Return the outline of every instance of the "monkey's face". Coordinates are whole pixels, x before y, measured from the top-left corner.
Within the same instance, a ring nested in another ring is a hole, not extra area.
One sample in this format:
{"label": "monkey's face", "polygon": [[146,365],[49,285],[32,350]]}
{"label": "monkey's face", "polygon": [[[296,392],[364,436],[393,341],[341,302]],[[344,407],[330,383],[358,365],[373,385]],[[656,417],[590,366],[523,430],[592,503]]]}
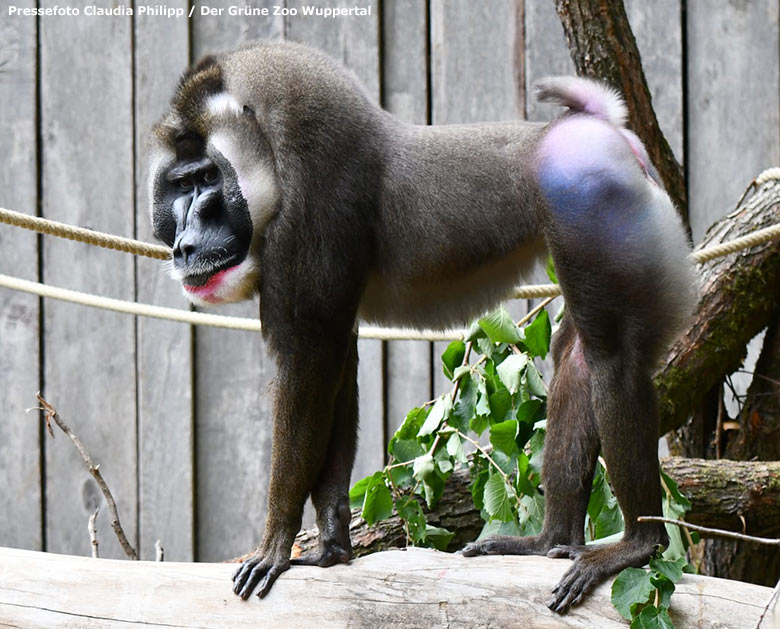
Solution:
{"label": "monkey's face", "polygon": [[228,94],[217,94],[207,98],[194,125],[174,109],[155,130],[155,144],[152,150],[149,188],[154,235],[172,248],[171,276],[181,282],[186,296],[197,305],[233,302],[250,298],[257,292],[259,278],[258,251],[265,226],[276,211],[279,201],[279,192],[270,148],[251,109],[241,107]]}

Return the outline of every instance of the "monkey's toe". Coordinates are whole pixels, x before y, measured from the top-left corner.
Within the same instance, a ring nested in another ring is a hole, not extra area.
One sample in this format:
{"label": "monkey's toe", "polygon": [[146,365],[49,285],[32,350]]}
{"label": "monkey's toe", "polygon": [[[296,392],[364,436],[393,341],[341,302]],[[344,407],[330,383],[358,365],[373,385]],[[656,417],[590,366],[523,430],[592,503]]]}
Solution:
{"label": "monkey's toe", "polygon": [[265,557],[258,552],[245,561],[233,574],[233,592],[245,601],[259,584],[258,596],[262,598],[267,594],[280,574],[289,569],[290,564],[289,560],[275,561]]}
{"label": "monkey's toe", "polygon": [[312,553],[290,560],[290,565],[301,565],[325,567],[329,567],[339,563],[348,563],[352,558],[352,553],[351,548],[347,549],[335,542],[331,542],[323,544],[319,552]]}
{"label": "monkey's toe", "polygon": [[563,614],[572,607],[580,603],[584,596],[599,584],[604,578],[603,573],[595,566],[585,564],[578,559],[553,590],[554,597],[547,603],[548,608],[557,613]]}
{"label": "monkey's toe", "polygon": [[484,539],[469,543],[462,549],[461,554],[467,557],[471,557],[479,555],[516,555],[545,554],[551,545],[540,536],[526,537],[502,536],[492,536]]}
{"label": "monkey's toe", "polygon": [[587,546],[583,545],[558,545],[547,551],[546,556],[549,558],[562,558],[575,559],[589,550]]}

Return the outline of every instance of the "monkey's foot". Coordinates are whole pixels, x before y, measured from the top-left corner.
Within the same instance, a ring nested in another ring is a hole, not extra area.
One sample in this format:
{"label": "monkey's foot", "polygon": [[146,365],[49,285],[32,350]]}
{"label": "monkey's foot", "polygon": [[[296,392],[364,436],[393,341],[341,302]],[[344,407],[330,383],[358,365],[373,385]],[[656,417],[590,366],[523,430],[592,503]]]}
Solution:
{"label": "monkey's foot", "polygon": [[640,567],[646,563],[654,551],[655,542],[640,540],[623,540],[614,544],[603,546],[556,546],[547,553],[548,557],[573,559],[574,563],[553,590],[553,597],[547,604],[548,608],[558,613],[564,613],[571,607],[578,604],[585,595],[610,576],[627,567]]}
{"label": "monkey's foot", "polygon": [[462,549],[461,554],[467,557],[482,555],[526,555],[530,554],[539,555],[546,554],[552,545],[540,536],[526,537],[502,536],[492,536],[482,540],[469,543]]}
{"label": "monkey's foot", "polygon": [[261,550],[255,553],[248,559],[242,563],[232,576],[234,593],[245,600],[249,597],[259,583],[258,596],[263,599],[271,589],[278,576],[290,568],[289,549],[286,553],[274,552],[266,553]]}
{"label": "monkey's foot", "polygon": [[312,553],[290,560],[291,565],[303,565],[325,567],[329,567],[338,563],[348,563],[352,558],[352,551],[351,547],[345,549],[334,540],[330,540],[321,542],[321,547],[319,552]]}

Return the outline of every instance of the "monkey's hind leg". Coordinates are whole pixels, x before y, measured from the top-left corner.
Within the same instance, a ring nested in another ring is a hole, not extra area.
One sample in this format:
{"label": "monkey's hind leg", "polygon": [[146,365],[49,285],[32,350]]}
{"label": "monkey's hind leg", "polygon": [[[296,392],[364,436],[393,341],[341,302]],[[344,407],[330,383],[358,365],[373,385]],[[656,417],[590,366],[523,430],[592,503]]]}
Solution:
{"label": "monkey's hind leg", "polygon": [[348,494],[350,478],[357,444],[358,408],[357,368],[358,364],[357,337],[353,335],[341,385],[336,399],[333,423],[325,462],[311,494],[316,511],[319,531],[319,552],[292,559],[291,565],[315,565],[326,567],[339,563],[347,562],[353,557],[349,531],[351,513]]}
{"label": "monkey's hind leg", "polygon": [[584,543],[584,523],[599,446],[599,442],[590,397],[590,380],[580,341],[569,317],[565,316],[561,326],[553,341],[553,353],[555,372],[548,400],[548,421],[545,442],[545,461],[542,474],[545,497],[545,517],[542,531],[539,535],[527,537],[494,536],[467,545],[462,552],[466,556],[489,554],[545,554],[552,548],[561,544],[577,545]]}
{"label": "monkey's hind leg", "polygon": [[656,450],[658,427],[655,392],[650,376],[645,367],[630,364],[630,360],[616,359],[605,363],[593,376],[593,400],[597,418],[597,423],[612,487],[623,513],[625,524],[624,537],[620,542],[604,546],[560,546],[551,550],[547,556],[573,558],[574,564],[555,588],[553,599],[547,604],[552,610],[561,612],[578,603],[584,595],[606,578],[627,567],[640,567],[646,563],[658,544],[666,544],[668,540],[663,524],[649,523],[637,524],[637,517],[641,515],[661,515],[661,493]]}

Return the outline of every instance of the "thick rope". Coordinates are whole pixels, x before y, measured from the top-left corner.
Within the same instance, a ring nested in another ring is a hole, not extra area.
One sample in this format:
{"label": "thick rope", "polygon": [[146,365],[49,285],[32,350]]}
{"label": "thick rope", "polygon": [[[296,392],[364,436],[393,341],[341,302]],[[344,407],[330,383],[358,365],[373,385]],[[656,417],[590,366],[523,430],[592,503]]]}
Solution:
{"label": "thick rope", "polygon": [[[194,312],[108,298],[51,286],[0,274],[0,287],[29,293],[48,298],[129,314],[199,325],[257,332],[260,328],[260,321],[253,319]],[[164,246],[152,244],[77,227],[0,208],[0,222],[47,234],[152,258],[166,260],[170,258],[170,249]],[[710,246],[690,254],[691,259],[698,264],[767,242],[780,237],[780,223],[727,242]],[[360,337],[384,340],[417,340],[444,341],[462,338],[464,332],[459,330],[440,331],[385,328],[370,326],[359,326]],[[560,287],[554,284],[518,286],[512,296],[517,299],[553,297],[560,295]],[[780,167],[766,169],[752,182],[739,204],[749,192],[771,181],[780,181]]]}
{"label": "thick rope", "polygon": [[171,256],[171,250],[167,247],[95,231],[58,222],[6,209],[0,207],[0,222],[42,233],[101,247],[125,252],[161,260],[168,260]]}
{"label": "thick rope", "polygon": [[[255,332],[259,332],[261,328],[259,320],[255,319],[187,311],[177,308],[170,308],[104,297],[57,287],[0,274],[0,287],[11,289],[71,303],[99,308],[125,314],[149,317],[191,324]],[[464,330],[437,331],[384,328],[369,326],[360,326],[359,333],[362,338],[389,340],[422,340],[445,341],[463,338]]]}

